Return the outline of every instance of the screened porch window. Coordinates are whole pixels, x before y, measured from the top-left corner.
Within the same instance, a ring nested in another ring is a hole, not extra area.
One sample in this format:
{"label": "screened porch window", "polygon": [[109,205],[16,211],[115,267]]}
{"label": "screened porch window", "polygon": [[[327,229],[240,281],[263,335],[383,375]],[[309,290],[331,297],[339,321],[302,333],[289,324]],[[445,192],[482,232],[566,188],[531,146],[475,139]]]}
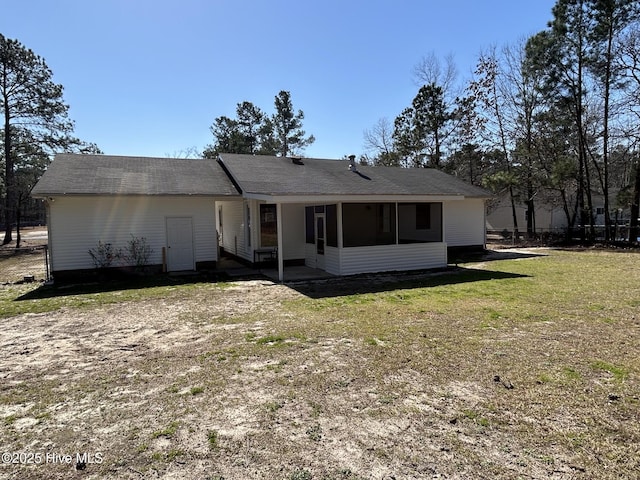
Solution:
{"label": "screened porch window", "polygon": [[315,244],[314,208],[314,207],[308,205],[305,209],[305,238],[307,244]]}
{"label": "screened porch window", "polygon": [[337,216],[337,205],[333,204],[334,205],[326,205],[326,236],[327,246],[334,247],[338,247],[338,239]]}
{"label": "screened porch window", "polygon": [[396,244],[396,212],[394,203],[348,203],[343,205],[343,243],[344,247],[352,247]]}
{"label": "screened porch window", "polygon": [[404,244],[411,243],[442,242],[442,203],[398,203],[398,243]]}

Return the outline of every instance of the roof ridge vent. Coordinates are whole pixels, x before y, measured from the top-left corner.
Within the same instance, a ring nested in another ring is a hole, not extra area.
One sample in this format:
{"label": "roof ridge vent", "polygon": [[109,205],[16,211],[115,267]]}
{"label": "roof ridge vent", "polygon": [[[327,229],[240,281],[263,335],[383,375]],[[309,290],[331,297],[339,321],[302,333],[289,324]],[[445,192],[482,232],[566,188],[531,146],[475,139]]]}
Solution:
{"label": "roof ridge vent", "polygon": [[292,161],[293,164],[298,165],[304,165],[303,160],[302,162],[302,157],[296,156],[294,157],[290,157]]}

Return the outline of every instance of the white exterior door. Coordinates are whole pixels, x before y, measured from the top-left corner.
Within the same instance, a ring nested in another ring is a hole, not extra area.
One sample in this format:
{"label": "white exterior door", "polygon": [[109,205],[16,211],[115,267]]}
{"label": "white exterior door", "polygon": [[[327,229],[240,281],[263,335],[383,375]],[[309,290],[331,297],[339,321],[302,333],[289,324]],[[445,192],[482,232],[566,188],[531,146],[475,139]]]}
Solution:
{"label": "white exterior door", "polygon": [[195,270],[194,259],[193,234],[192,217],[166,217],[167,241],[167,271],[176,271]]}

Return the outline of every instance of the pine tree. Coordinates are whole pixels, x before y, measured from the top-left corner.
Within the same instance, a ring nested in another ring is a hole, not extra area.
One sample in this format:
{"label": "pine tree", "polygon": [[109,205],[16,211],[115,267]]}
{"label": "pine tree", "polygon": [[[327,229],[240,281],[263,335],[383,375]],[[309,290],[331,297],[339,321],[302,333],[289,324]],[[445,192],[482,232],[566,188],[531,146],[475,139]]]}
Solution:
{"label": "pine tree", "polygon": [[4,120],[2,125],[5,196],[4,200],[5,230],[3,245],[12,241],[12,229],[16,219],[19,191],[16,175],[16,165],[19,161],[19,138],[27,137],[42,147],[52,150],[67,148],[73,143],[80,144],[71,135],[73,124],[68,117],[68,107],[63,100],[63,87],[52,80],[53,73],[42,58],[16,40],[8,39],[0,33],[0,111]]}
{"label": "pine tree", "polygon": [[290,92],[281,90],[275,98],[275,106],[276,112],[272,118],[276,149],[276,153],[281,156],[288,156],[289,154],[298,152],[307,146],[312,144],[315,140],[313,135],[305,137],[306,133],[302,128],[302,121],[304,117],[302,110],[295,111],[292,104]]}

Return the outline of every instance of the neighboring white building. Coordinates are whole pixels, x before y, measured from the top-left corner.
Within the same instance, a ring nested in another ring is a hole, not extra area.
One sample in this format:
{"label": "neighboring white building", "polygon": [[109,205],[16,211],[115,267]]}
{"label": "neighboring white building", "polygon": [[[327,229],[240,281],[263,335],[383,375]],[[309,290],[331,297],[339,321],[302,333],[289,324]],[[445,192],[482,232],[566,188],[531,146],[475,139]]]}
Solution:
{"label": "neighboring white building", "polygon": [[[494,198],[488,209],[486,221],[488,232],[513,232],[513,215],[511,202],[508,194]],[[536,231],[540,233],[545,232],[560,233],[564,232],[567,227],[567,222],[566,215],[560,207],[537,201],[535,201],[535,219]],[[516,202],[515,208],[516,212],[516,217],[520,233],[527,231],[527,206],[520,202]]]}
{"label": "neighboring white building", "polygon": [[490,196],[487,192],[437,170],[360,166],[348,161],[223,154],[216,160],[188,160],[65,154],[57,156],[33,192],[34,196],[45,199],[48,209],[52,274],[60,276],[80,270],[90,270],[94,266],[88,251],[100,242],[123,246],[132,236],[145,237],[154,252],[149,262],[167,271],[212,268],[218,259],[218,250],[250,263],[257,263],[267,257],[277,258],[280,279],[287,264],[302,264],[338,275],[385,271],[435,268],[447,266],[447,249],[453,247],[485,247],[485,202]]}
{"label": "neighboring white building", "polygon": [[[539,234],[547,233],[560,234],[565,234],[569,224],[566,213],[562,207],[537,199],[534,204],[535,212],[535,231]],[[493,198],[488,208],[486,220],[487,231],[491,233],[513,232],[513,216],[511,202],[508,194]],[[599,229],[603,229],[605,222],[605,204],[603,195],[594,192],[592,196],[594,225]],[[618,225],[628,225],[630,216],[629,208],[621,209],[614,208],[616,192],[611,192],[610,197],[611,219],[612,223],[617,221]],[[527,232],[527,205],[517,201],[515,207],[519,233]],[[569,200],[574,206],[576,201],[573,195]],[[575,227],[579,226],[580,219],[578,215],[575,223]]]}

